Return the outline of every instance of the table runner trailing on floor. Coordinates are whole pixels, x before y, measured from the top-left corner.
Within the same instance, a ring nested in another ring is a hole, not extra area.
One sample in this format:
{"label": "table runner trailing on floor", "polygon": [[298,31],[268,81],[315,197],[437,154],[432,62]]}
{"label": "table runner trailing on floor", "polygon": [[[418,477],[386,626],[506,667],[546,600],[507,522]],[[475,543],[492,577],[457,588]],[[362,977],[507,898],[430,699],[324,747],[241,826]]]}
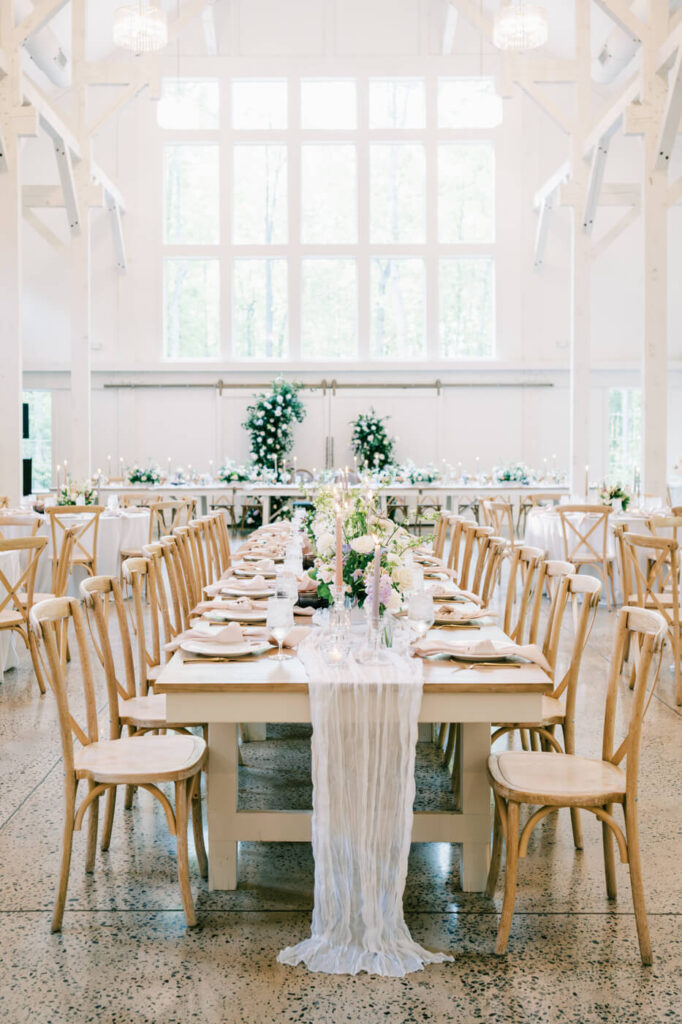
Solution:
{"label": "table runner trailing on floor", "polygon": [[411,836],[415,790],[414,773],[418,718],[422,692],[422,662],[391,653],[384,664],[359,664],[350,656],[340,668],[327,664],[316,637],[311,636],[298,650],[308,674],[313,729],[312,744],[313,813],[312,840],[315,865],[314,905],[310,938],[279,953],[278,961],[292,966],[304,962],[310,970],[336,974],[370,973],[397,977],[452,958],[446,954],[431,953],[413,941],[403,917],[402,902]]}

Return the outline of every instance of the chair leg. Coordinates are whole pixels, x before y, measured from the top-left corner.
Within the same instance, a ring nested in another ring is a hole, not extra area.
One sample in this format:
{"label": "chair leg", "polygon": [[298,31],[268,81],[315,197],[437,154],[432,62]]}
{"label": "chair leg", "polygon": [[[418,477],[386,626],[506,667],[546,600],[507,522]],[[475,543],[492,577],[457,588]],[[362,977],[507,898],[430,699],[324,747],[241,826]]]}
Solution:
{"label": "chair leg", "polygon": [[38,647],[38,642],[33,632],[29,629],[29,641],[28,645],[36,678],[39,688],[41,694],[46,694],[46,689]]}
{"label": "chair leg", "polygon": [[455,738],[457,727],[457,723],[450,723],[447,730],[446,740],[443,758],[443,764],[448,768],[454,751],[455,743]]}
{"label": "chair leg", "polygon": [[502,955],[506,951],[513,915],[515,900],[518,863],[519,831],[520,805],[512,802],[507,802],[507,830],[504,897],[495,949],[495,954]]}
{"label": "chair leg", "polygon": [[197,921],[192,897],[189,874],[188,843],[188,781],[175,782],[175,808],[178,870],[178,877],[183,906],[188,926],[195,928]]}
{"label": "chair leg", "polygon": [[680,671],[680,636],[677,625],[675,624],[670,632],[672,652],[674,661],[675,683],[675,701],[676,705],[682,704],[682,683]]}
{"label": "chair leg", "polygon": [[107,792],[102,838],[101,845],[101,849],[104,853],[109,850],[113,825],[116,800],[117,790],[117,786],[111,786]]}
{"label": "chair leg", "polygon": [[[607,824],[602,822],[602,832],[607,898],[614,900],[617,898],[617,883],[614,848],[614,839],[611,830]],[[604,809],[608,814],[612,813],[613,805],[609,804]]]}
{"label": "chair leg", "polygon": [[643,965],[648,966],[652,964],[652,951],[645,902],[642,878],[638,823],[636,806],[630,803],[625,804],[625,820],[632,895],[641,957]]}
{"label": "chair leg", "polygon": [[68,885],[73,840],[75,805],[77,782],[67,780],[65,796],[65,815],[62,846],[62,854],[58,892],[51,924],[51,931],[56,932],[61,930]]}
{"label": "chair leg", "polygon": [[[89,811],[89,818],[87,848],[85,866],[86,873],[93,873],[95,864],[98,829],[99,807],[99,796],[92,801]],[[89,781],[89,791],[95,787],[95,782]]]}
{"label": "chair leg", "polygon": [[208,878],[208,862],[204,840],[201,795],[201,773],[198,773],[192,781],[191,786],[191,807],[194,841],[200,873],[203,878]]}
{"label": "chair leg", "polygon": [[494,897],[500,866],[503,841],[503,836],[502,827],[498,804],[498,798],[495,798],[494,824],[493,827],[493,841],[486,890],[486,895],[490,898]]}
{"label": "chair leg", "polygon": [[575,848],[579,850],[583,850],[582,826],[581,828],[580,814],[579,809],[575,807],[571,807],[570,810],[572,830]]}

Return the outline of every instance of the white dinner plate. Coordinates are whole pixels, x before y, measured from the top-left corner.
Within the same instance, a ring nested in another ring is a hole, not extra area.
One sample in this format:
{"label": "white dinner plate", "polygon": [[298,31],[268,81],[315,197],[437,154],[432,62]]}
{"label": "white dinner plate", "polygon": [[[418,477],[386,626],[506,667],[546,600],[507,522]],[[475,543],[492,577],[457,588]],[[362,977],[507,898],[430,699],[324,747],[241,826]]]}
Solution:
{"label": "white dinner plate", "polygon": [[455,660],[460,660],[473,663],[482,662],[501,662],[499,663],[511,662],[515,660],[508,655],[500,654],[470,654],[462,652],[446,651],[447,656]]}
{"label": "white dinner plate", "polygon": [[275,568],[267,570],[252,568],[244,568],[233,566],[232,570],[234,574],[239,577],[250,578],[254,578],[259,575],[260,575],[267,579],[271,578],[275,578],[277,574]]}
{"label": "white dinner plate", "polygon": [[248,640],[233,644],[223,644],[194,640],[186,640],[181,643],[181,648],[184,652],[210,657],[233,658],[262,654],[271,649],[272,645],[266,641]]}
{"label": "white dinner plate", "polygon": [[203,613],[203,618],[212,622],[224,622],[237,621],[246,623],[251,622],[261,622],[266,620],[267,616],[267,609],[258,610],[218,609],[213,610],[209,610]]}
{"label": "white dinner plate", "polygon": [[275,591],[274,588],[265,588],[258,590],[248,589],[250,590],[239,589],[235,587],[230,587],[226,586],[220,591],[223,595],[235,597],[246,597],[259,599],[274,596]]}
{"label": "white dinner plate", "polygon": [[284,562],[284,554],[280,555],[250,554],[246,554],[242,557],[244,561],[249,561],[258,562],[264,559],[269,557],[275,562]]}

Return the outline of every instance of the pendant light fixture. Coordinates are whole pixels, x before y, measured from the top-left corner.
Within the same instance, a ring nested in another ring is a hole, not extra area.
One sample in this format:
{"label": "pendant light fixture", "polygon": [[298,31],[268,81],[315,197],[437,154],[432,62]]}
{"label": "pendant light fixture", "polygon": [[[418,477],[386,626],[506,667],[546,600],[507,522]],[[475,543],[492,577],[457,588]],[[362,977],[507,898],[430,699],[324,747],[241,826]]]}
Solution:
{"label": "pendant light fixture", "polygon": [[547,10],[543,5],[521,1],[502,5],[494,18],[493,35],[494,45],[501,50],[512,51],[525,51],[541,47],[547,42],[548,36]]}
{"label": "pendant light fixture", "polygon": [[113,22],[113,40],[116,45],[136,53],[146,53],[160,50],[168,44],[168,30],[166,14],[162,9],[144,0],[138,0],[138,2],[118,8],[114,11]]}

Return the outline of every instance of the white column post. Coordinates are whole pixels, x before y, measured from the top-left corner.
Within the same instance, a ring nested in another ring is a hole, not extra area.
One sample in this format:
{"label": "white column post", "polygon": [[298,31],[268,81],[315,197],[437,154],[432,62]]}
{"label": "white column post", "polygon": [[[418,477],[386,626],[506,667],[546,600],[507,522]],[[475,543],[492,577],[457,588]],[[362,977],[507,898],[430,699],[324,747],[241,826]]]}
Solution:
{"label": "white column post", "polygon": [[642,446],[644,493],[663,498],[666,492],[667,480],[667,228],[667,169],[657,169],[659,122],[662,115],[665,83],[656,70],[658,50],[664,39],[667,26],[667,12],[657,0],[648,0],[648,29],[644,43],[642,59],[642,101],[651,108],[643,142],[644,161],[642,193],[642,207],[644,234],[644,328],[642,363],[643,430]]}
{"label": "white column post", "polygon": [[15,151],[8,160],[8,169],[0,175],[0,223],[2,227],[2,243],[0,247],[0,494],[7,495],[12,505],[17,504],[22,492],[21,460],[22,456],[22,334],[21,301],[22,282],[21,221],[20,140],[15,138],[11,144]]}

